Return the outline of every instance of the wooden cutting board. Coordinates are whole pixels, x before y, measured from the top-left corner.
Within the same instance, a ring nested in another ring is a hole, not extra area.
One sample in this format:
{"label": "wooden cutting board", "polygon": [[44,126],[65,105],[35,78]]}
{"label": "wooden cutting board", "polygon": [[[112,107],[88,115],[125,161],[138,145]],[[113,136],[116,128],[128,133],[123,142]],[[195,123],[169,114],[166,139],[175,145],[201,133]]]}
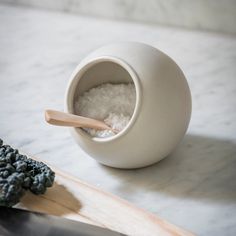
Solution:
{"label": "wooden cutting board", "polygon": [[[146,211],[138,208],[128,202],[102,190],[81,181],[77,178],[70,175],[48,164],[56,173],[55,183],[54,183],[53,187],[49,188],[45,194],[37,196],[28,192],[22,199],[21,203],[15,206],[16,207],[63,217],[99,226],[123,233],[127,235],[138,236],[154,236],[158,235],[163,236],[180,235],[189,236],[193,234],[173,225]],[[38,160],[40,159],[34,158],[32,158]]]}

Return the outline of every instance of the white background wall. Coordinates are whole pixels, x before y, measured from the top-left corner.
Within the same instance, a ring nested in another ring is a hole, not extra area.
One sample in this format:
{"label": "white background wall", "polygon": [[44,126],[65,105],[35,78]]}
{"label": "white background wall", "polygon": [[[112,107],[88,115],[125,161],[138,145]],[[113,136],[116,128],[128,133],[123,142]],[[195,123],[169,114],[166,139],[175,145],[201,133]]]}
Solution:
{"label": "white background wall", "polygon": [[0,0],[0,2],[38,7],[49,9],[58,10],[89,15],[109,18],[155,23],[178,26],[189,28],[209,30],[231,33],[236,33],[236,0]]}

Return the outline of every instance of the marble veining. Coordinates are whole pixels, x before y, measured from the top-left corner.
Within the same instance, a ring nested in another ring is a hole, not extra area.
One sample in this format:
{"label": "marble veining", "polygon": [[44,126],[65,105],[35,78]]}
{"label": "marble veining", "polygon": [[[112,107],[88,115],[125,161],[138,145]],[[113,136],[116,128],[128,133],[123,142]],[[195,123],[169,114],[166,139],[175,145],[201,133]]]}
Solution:
{"label": "marble veining", "polygon": [[[88,182],[122,197],[140,207],[144,208],[173,223],[189,230],[199,235],[234,236],[236,232],[236,102],[235,96],[236,92],[235,76],[236,72],[236,37],[203,32],[189,31],[164,27],[149,26],[141,24],[125,23],[45,11],[14,7],[0,6],[0,137],[10,144],[28,153],[38,156],[52,164]],[[119,170],[106,167],[99,164],[82,151],[74,142],[67,129],[47,125],[44,121],[43,112],[45,108],[63,109],[64,95],[66,86],[70,75],[75,67],[86,54],[100,46],[111,42],[124,40],[145,42],[157,47],[172,57],[182,68],[187,78],[192,92],[193,106],[192,120],[187,134],[176,150],[168,157],[155,165],[146,168],[134,170]]]}

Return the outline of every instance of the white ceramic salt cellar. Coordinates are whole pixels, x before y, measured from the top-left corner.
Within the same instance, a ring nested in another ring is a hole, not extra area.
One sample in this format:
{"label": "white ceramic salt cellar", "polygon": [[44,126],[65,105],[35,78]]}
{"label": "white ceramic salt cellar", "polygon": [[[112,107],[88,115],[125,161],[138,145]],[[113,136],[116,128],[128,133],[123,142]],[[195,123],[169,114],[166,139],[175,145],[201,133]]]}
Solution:
{"label": "white ceramic salt cellar", "polygon": [[165,157],[176,147],[183,137],[187,129],[190,120],[191,112],[191,94],[187,82],[183,73],[176,63],[172,59],[162,52],[155,48],[141,43],[131,42],[125,42],[105,46],[95,51],[86,57],[77,67],[73,73],[67,89],[65,101],[65,112],[74,113],[74,108],[75,100],[84,92],[103,83],[122,83],[133,82],[136,90],[136,102],[133,115],[127,126],[120,132],[114,136],[106,138],[102,138],[92,137],[80,128],[70,128],[73,137],[83,150],[99,162],[105,165],[118,168],[135,168],[147,166],[159,161]]}

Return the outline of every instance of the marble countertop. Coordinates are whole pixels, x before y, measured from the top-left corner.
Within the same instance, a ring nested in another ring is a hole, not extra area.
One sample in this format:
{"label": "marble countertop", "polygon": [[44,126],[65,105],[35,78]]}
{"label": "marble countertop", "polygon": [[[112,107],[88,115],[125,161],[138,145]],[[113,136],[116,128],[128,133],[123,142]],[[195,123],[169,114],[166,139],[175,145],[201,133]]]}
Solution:
{"label": "marble countertop", "polygon": [[[1,5],[0,10],[0,116],[0,137],[6,142],[28,153],[38,156],[52,164],[104,190],[109,191],[173,223],[200,235],[236,235],[236,77],[236,37],[211,33],[192,31],[142,24],[122,22],[75,16],[69,14],[12,7]],[[191,122],[187,134],[182,142],[170,156],[157,164],[146,168],[135,170],[118,170],[100,165],[81,150],[75,143],[66,128],[60,128],[47,125],[44,121],[43,112],[45,108],[52,108],[62,110],[65,90],[70,75],[75,67],[86,54],[100,46],[111,42],[124,40],[145,42],[160,49],[172,57],[182,68],[188,80],[192,92],[193,110]]]}

